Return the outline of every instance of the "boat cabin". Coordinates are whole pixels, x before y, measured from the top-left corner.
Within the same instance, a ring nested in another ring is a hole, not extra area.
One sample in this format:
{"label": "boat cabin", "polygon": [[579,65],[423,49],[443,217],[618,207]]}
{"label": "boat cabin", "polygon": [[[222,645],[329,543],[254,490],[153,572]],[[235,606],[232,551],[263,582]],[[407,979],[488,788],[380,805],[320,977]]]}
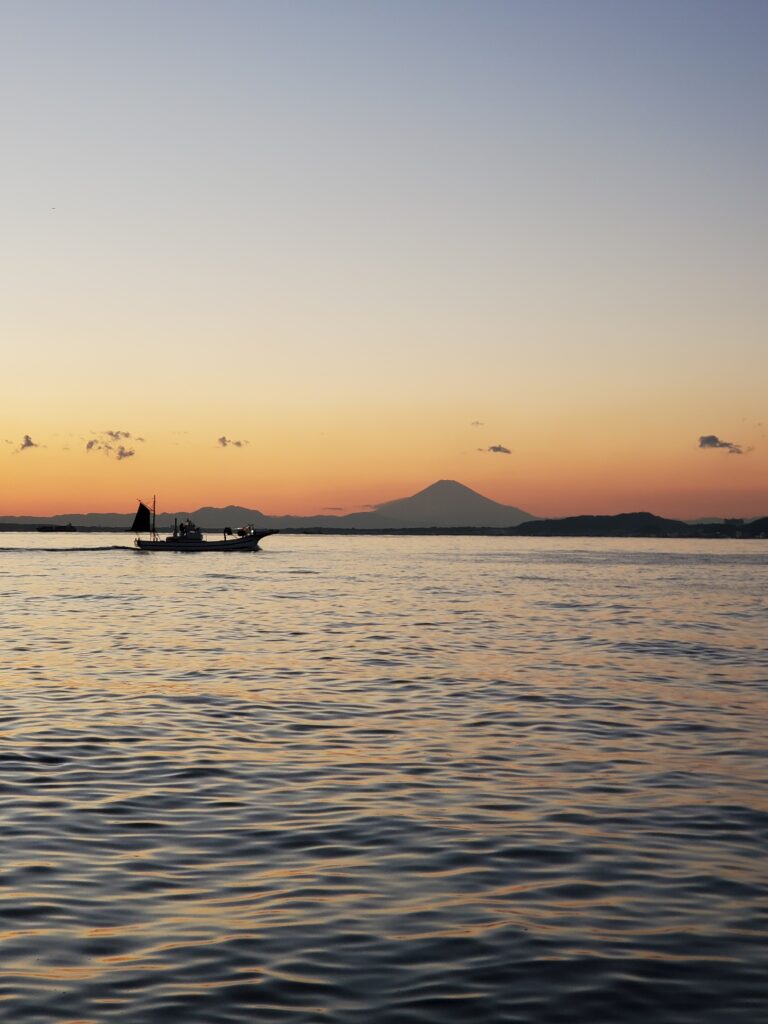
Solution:
{"label": "boat cabin", "polygon": [[175,519],[173,533],[166,538],[166,543],[191,542],[199,542],[203,541],[203,534],[200,528],[194,524],[190,517],[180,523]]}

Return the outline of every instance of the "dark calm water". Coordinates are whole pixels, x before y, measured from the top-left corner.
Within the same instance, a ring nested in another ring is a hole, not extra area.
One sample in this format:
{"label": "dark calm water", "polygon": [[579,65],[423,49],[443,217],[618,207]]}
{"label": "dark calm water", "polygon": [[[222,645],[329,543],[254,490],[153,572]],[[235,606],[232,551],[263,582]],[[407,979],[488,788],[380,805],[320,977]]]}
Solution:
{"label": "dark calm water", "polygon": [[120,536],[0,534],[0,1021],[56,1023],[374,1022],[761,1022],[768,1019],[768,542],[574,541],[485,538],[269,538],[259,554],[155,555],[122,550],[71,550],[126,542]]}

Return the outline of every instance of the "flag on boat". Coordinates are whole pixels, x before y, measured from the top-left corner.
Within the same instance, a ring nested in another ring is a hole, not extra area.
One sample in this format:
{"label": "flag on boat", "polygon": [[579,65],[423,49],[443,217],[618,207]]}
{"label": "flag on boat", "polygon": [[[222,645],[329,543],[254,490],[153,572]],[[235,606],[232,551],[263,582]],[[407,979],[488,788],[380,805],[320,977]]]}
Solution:
{"label": "flag on boat", "polygon": [[131,530],[137,532],[149,532],[151,529],[151,510],[143,503],[139,502],[138,508]]}

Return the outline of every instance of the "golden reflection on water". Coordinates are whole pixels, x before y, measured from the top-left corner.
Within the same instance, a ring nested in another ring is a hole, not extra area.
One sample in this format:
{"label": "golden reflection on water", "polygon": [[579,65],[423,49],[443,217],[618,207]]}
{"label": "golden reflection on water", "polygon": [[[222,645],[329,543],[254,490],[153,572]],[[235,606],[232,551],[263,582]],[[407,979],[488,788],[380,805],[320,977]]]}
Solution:
{"label": "golden reflection on water", "polygon": [[[768,662],[762,635],[768,599],[768,558],[759,543],[514,541],[502,538],[269,538],[270,550],[252,557],[135,557],[132,552],[50,552],[21,550],[40,541],[17,534],[18,553],[0,552],[1,631],[5,702],[0,724],[1,911],[11,925],[0,936],[0,998],[19,1019],[53,1012],[49,985],[60,985],[55,1019],[134,1022],[170,1013],[187,1024],[210,1024],[209,993],[226,1020],[301,1018],[356,1023],[377,1007],[382,1019],[452,1020],[446,1003],[423,1017],[423,998],[437,998],[435,970],[451,978],[445,999],[486,998],[478,1019],[506,1022],[525,1004],[538,1024],[591,994],[581,1019],[647,1020],[651,1011],[670,1024],[705,1020],[714,984],[726,1002],[745,989],[762,999],[758,967],[767,936],[757,909],[768,888],[759,837],[768,811],[763,758]],[[628,974],[640,980],[642,1017],[613,996]],[[682,986],[690,995],[685,1009],[668,995]],[[672,965],[668,977],[654,973],[653,962]]]}

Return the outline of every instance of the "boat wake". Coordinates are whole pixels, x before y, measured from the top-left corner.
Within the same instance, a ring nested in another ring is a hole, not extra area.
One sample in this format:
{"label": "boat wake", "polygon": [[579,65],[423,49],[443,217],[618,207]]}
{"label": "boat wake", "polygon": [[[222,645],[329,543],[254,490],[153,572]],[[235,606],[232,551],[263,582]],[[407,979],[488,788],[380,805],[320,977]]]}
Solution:
{"label": "boat wake", "polygon": [[89,552],[122,551],[137,551],[133,545],[109,545],[106,546],[51,547],[0,547],[0,554],[5,553],[37,553],[44,552],[61,554]]}

